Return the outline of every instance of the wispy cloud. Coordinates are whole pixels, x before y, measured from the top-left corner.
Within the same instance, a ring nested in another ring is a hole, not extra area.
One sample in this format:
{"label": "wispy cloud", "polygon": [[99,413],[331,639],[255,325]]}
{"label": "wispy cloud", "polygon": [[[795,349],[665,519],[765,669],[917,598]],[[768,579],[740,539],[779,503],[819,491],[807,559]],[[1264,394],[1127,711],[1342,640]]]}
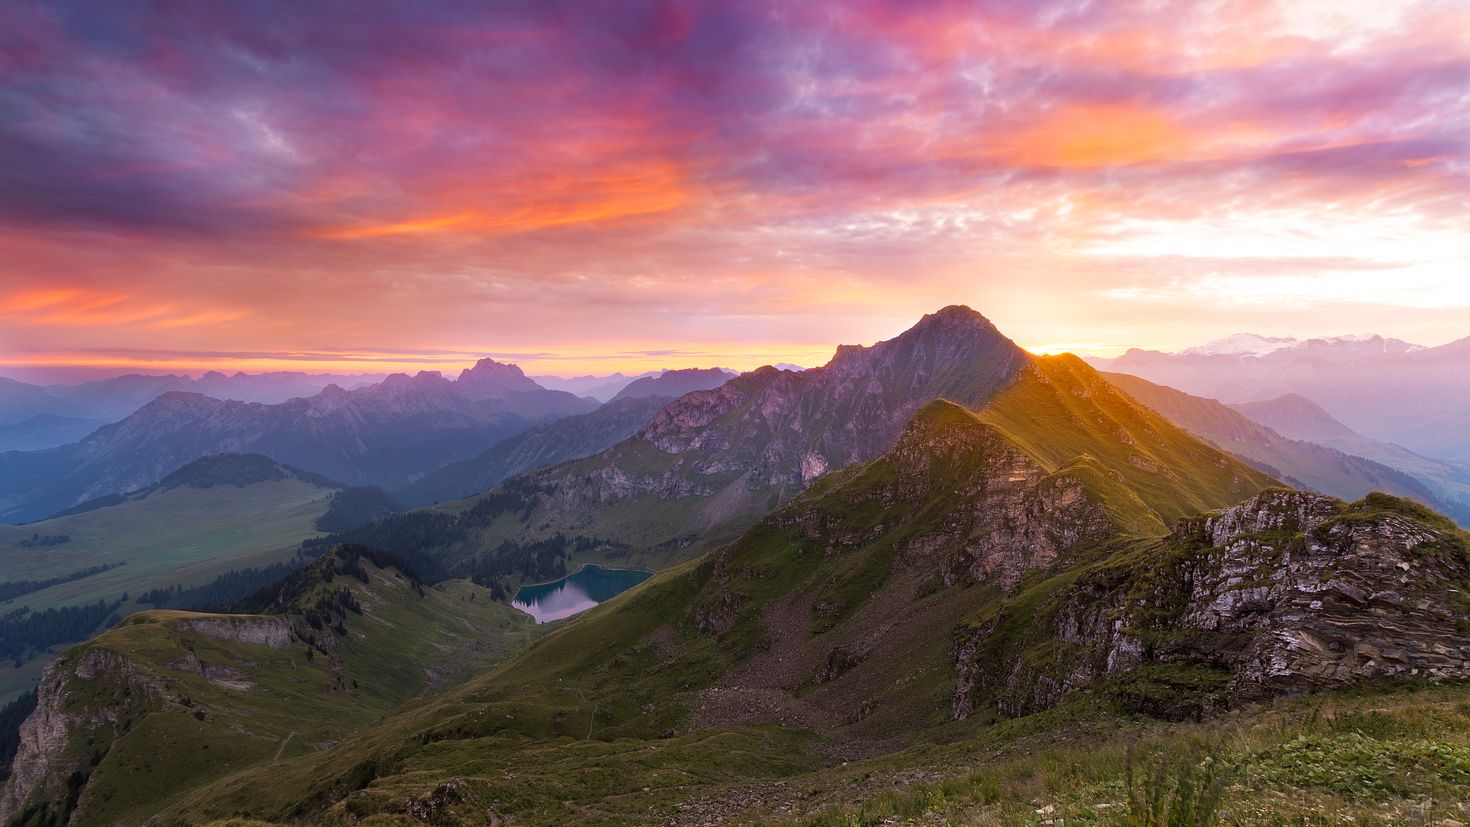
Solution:
{"label": "wispy cloud", "polygon": [[[1143,5],[1112,0],[1027,2],[541,2],[532,4],[325,2],[262,10],[249,0],[158,10],[113,3],[21,1],[0,10],[0,272],[0,350],[57,353],[142,342],[161,351],[308,353],[320,342],[370,341],[386,353],[443,342],[598,364],[658,356],[689,364],[878,338],[940,304],[968,301],[1029,342],[1172,341],[1290,320],[1259,313],[1262,304],[1339,308],[1332,321],[1432,341],[1464,335],[1458,284],[1470,259],[1462,234],[1470,198],[1470,10],[1433,1],[1309,4],[1272,0]],[[1340,297],[1368,290],[1372,267],[1392,316]],[[1224,295],[1210,317],[1189,304]]]}

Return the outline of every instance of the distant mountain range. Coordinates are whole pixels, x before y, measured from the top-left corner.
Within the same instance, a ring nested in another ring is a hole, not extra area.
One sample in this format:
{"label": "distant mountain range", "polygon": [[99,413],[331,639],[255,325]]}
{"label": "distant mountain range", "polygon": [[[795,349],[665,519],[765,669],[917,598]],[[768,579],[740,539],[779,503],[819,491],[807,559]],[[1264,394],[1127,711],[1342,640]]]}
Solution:
{"label": "distant mountain range", "polygon": [[78,441],[107,422],[103,420],[64,416],[50,413],[43,413],[15,423],[0,426],[0,453],[14,450],[23,451],[41,449]]}
{"label": "distant mountain range", "polygon": [[640,379],[658,376],[662,371],[652,371],[628,376],[620,372],[603,376],[587,375],[569,378],[546,375],[530,377],[548,389],[567,391],[580,396],[588,396],[603,402],[609,401],[628,385]]}
{"label": "distant mountain range", "polygon": [[569,417],[544,424],[506,439],[480,456],[452,464],[428,474],[394,493],[401,502],[414,507],[471,496],[518,474],[594,454],[635,434],[669,403],[689,393],[718,387],[737,374],[720,368],[671,370],[630,382],[613,399],[591,413]]}
{"label": "distant mountain range", "polygon": [[1377,336],[1345,337],[1300,341],[1243,335],[1176,353],[1132,349],[1117,358],[1089,358],[1088,362],[1101,369],[1134,375],[1199,396],[1234,404],[1258,402],[1296,394],[1311,401],[1354,432],[1408,449],[1416,454],[1445,462],[1470,465],[1470,428],[1465,427],[1470,404],[1470,337],[1432,348]]}
{"label": "distant mountain range", "polygon": [[[1270,403],[1231,406],[1158,385],[1128,374],[1104,373],[1111,383],[1189,432],[1291,486],[1349,500],[1359,499],[1376,490],[1415,500],[1470,525],[1470,500],[1461,500],[1462,490],[1452,485],[1442,484],[1438,476],[1423,475],[1366,457],[1362,449],[1383,446],[1371,453],[1415,455],[1355,434],[1304,399],[1286,397]],[[1302,429],[1287,428],[1291,438],[1270,426],[1273,421],[1284,426],[1282,411],[1301,423],[1316,422],[1319,426],[1307,429],[1319,433],[1328,428],[1340,435],[1341,449],[1301,436]],[[1415,471],[1428,472],[1436,464],[1419,456]],[[1455,473],[1453,467],[1440,464],[1441,474]]]}
{"label": "distant mountain range", "polygon": [[353,389],[383,381],[383,374],[343,375],[294,372],[271,372],[254,374],[209,372],[197,379],[188,376],[130,374],[72,385],[35,385],[0,377],[0,450],[32,450],[74,442],[100,426],[124,418],[166,392],[198,393],[219,399],[272,404],[317,394],[331,384]]}
{"label": "distant mountain range", "polygon": [[596,401],[542,388],[515,367],[484,359],[452,381],[436,373],[396,374],[379,383],[349,391],[332,384],[313,396],[272,404],[217,399],[193,392],[168,391],[118,423],[102,427],[79,442],[47,450],[0,454],[0,519],[13,522],[38,519],[95,498],[146,487],[201,455],[228,452],[253,452],[354,485],[395,488],[444,465],[476,454],[506,438],[547,420],[594,410]]}

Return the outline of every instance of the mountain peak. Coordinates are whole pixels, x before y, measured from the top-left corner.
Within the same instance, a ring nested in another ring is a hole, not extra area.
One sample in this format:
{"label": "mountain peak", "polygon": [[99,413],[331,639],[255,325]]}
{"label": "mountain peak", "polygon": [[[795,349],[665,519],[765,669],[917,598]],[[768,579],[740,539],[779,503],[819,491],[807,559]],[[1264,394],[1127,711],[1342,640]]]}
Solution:
{"label": "mountain peak", "polygon": [[1297,345],[1300,341],[1292,337],[1274,337],[1251,333],[1236,333],[1224,338],[1213,340],[1199,346],[1191,347],[1181,351],[1181,355],[1203,356],[1218,355],[1259,356]]}
{"label": "mountain peak", "polygon": [[475,365],[462,371],[456,383],[463,389],[482,394],[494,394],[510,392],[521,392],[541,390],[542,386],[525,376],[523,372],[517,365],[499,362],[489,358],[482,358]]}
{"label": "mountain peak", "polygon": [[1268,400],[1230,405],[1234,410],[1290,439],[1315,441],[1357,437],[1356,433],[1312,400],[1300,394],[1293,392]]}
{"label": "mountain peak", "polygon": [[[976,362],[1005,361],[1015,368],[1027,358],[1023,350],[999,331],[985,316],[964,305],[950,305],[923,317],[909,329],[895,337],[869,346],[841,345],[825,368],[843,373],[894,370],[917,372],[925,377],[943,374],[966,374],[977,368]],[[962,397],[954,400],[969,405],[980,400]]]}
{"label": "mountain peak", "polygon": [[951,324],[973,324],[989,328],[994,327],[990,320],[982,314],[966,305],[957,304],[946,306],[930,314],[926,314],[914,325],[913,329],[918,329],[942,323]]}

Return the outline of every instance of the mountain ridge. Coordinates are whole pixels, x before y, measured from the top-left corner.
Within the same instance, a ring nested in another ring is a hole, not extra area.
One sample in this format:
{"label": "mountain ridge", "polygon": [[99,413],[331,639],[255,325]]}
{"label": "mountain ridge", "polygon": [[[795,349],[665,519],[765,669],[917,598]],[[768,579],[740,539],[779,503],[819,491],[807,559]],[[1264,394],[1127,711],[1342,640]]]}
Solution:
{"label": "mountain ridge", "polygon": [[0,517],[13,520],[36,519],[95,498],[145,488],[192,459],[211,453],[260,453],[348,484],[397,488],[421,474],[470,455],[542,421],[595,408],[597,403],[562,392],[527,388],[530,381],[486,359],[463,387],[437,373],[393,374],[380,383],[351,391],[330,384],[316,395],[274,404],[220,400],[189,391],[167,391],[122,421],[101,427],[78,443],[42,451],[0,454]]}
{"label": "mountain ridge", "polygon": [[1415,348],[1366,343],[1312,341],[1259,356],[1172,354],[1134,349],[1116,358],[1089,357],[1089,363],[1100,369],[1139,376],[1152,382],[1232,404],[1253,402],[1295,393],[1313,401],[1350,429],[1375,440],[1400,445],[1420,455],[1443,462],[1470,465],[1470,432],[1463,427],[1463,411],[1470,407],[1470,371],[1463,370],[1470,338],[1433,347]]}
{"label": "mountain ridge", "polygon": [[[243,814],[262,818],[341,820],[404,812],[405,802],[429,802],[449,824],[484,818],[484,808],[533,823],[554,822],[572,800],[598,812],[632,799],[620,812],[677,820],[690,783],[681,775],[671,791],[654,771],[617,783],[615,776],[548,775],[548,767],[580,766],[581,745],[591,744],[595,757],[630,752],[646,764],[692,766],[691,743],[725,743],[748,783],[808,772],[812,756],[828,751],[827,765],[975,732],[970,721],[1035,714],[1083,696],[1133,714],[1190,718],[1241,703],[1429,669],[1444,679],[1468,669],[1440,649],[1455,634],[1452,586],[1470,575],[1466,535],[1414,504],[1379,495],[1354,504],[1267,486],[1218,511],[1179,520],[1171,530],[1156,519],[1130,525],[1109,515],[1138,515],[1148,508],[1128,483],[1145,480],[1127,450],[1157,432],[1159,456],[1214,455],[1224,469],[1234,463],[1121,395],[1087,383],[1075,359],[1053,359],[1022,389],[992,403],[991,415],[939,399],[916,410],[892,448],[879,458],[828,474],[730,544],[668,570],[558,629],[506,664],[306,759],[244,771],[197,788],[170,804],[157,823],[167,826]],[[1033,454],[1035,437],[1058,430],[1093,449],[1059,463],[1069,449]],[[744,740],[763,734],[764,760],[744,756]],[[1338,604],[1315,615],[1302,601],[1325,594]],[[1174,616],[1190,626],[1192,637],[1163,634]],[[1258,568],[1279,573],[1264,590],[1248,575]],[[1027,418],[1051,390],[1051,416]],[[1339,556],[1353,567],[1338,574],[1320,561]],[[1405,607],[1422,598],[1432,608],[1416,618]],[[1075,415],[1095,399],[1107,416]],[[1136,433],[1112,433],[1111,422],[1132,422]]]}

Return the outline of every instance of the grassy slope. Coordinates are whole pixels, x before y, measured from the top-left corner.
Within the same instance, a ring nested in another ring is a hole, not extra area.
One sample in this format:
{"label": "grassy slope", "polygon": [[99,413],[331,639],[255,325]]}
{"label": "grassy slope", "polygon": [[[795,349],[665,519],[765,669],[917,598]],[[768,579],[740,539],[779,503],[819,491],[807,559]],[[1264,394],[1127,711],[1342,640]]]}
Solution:
{"label": "grassy slope", "polygon": [[[764,823],[798,827],[847,827],[885,824],[1128,825],[1127,770],[1130,752],[1140,768],[1158,760],[1171,770],[1209,756],[1226,768],[1225,808],[1240,827],[1355,824],[1367,827],[1464,822],[1468,814],[1462,791],[1470,781],[1470,688],[1401,686],[1308,696],[1238,710],[1202,723],[1166,723],[1127,714],[1085,697],[1046,713],[972,729],[944,742],[923,743],[888,755],[813,768],[795,764],[776,782],[751,771],[780,769],[767,752],[758,763],[748,761],[753,744],[770,751],[793,749],[778,732],[709,734],[702,743],[712,752],[691,751],[689,737],[658,741],[511,742],[482,756],[487,767],[498,767],[501,784],[467,787],[466,803],[441,823],[477,824],[470,814],[532,812],[516,822],[531,825],[679,823]],[[485,744],[455,744],[438,755],[445,778],[457,751]],[[422,823],[405,815],[378,814],[367,823],[386,825]],[[210,822],[215,827],[266,827],[284,822],[234,820]],[[356,798],[359,810],[368,811],[372,793]]]}
{"label": "grassy slope", "polygon": [[[418,593],[400,573],[365,563],[369,583],[342,574],[297,598],[304,606],[326,591],[349,587],[365,612],[346,616],[349,641],[328,655],[318,652],[308,659],[304,643],[282,650],[207,636],[187,627],[189,620],[218,616],[166,611],[141,612],[98,638],[68,650],[63,657],[70,663],[98,651],[121,655],[134,678],[155,689],[141,708],[119,693],[117,680],[71,680],[68,707],[103,706],[124,710],[123,732],[102,755],[81,804],[84,823],[139,823],[180,791],[233,770],[309,755],[374,721],[416,695],[458,682],[521,649],[538,633],[525,615],[488,599],[485,590],[458,580]],[[181,660],[186,650],[204,664],[225,672],[207,678]],[[98,744],[74,743],[70,749],[82,753],[101,750]]]}
{"label": "grassy slope", "polygon": [[1239,501],[1274,483],[1268,476],[1211,448],[1147,408],[1138,405],[1074,355],[1038,357],[1029,370],[981,411],[979,417],[1003,430],[1012,439],[1055,468],[1089,454],[1113,472],[1169,525],[1179,518]]}
{"label": "grassy slope", "polygon": [[[31,610],[115,600],[126,592],[133,600],[119,609],[120,614],[143,608],[134,598],[144,590],[177,584],[200,585],[232,569],[267,565],[292,558],[303,539],[317,534],[314,521],[324,513],[335,490],[292,479],[240,486],[178,487],[119,505],[22,526],[0,525],[0,581],[44,580],[102,564],[121,564],[117,568],[0,602],[0,613],[28,606]],[[47,658],[39,656],[16,667],[9,660],[0,664],[0,703],[30,688],[38,678]],[[35,535],[68,535],[71,541],[54,547],[22,548],[18,543]]]}
{"label": "grassy slope", "polygon": [[[919,505],[887,495],[904,471],[891,457],[829,475],[721,553],[668,569],[636,589],[590,611],[504,666],[423,705],[405,711],[319,755],[256,769],[192,792],[167,813],[161,823],[190,823],[242,811],[283,819],[314,814],[333,822],[400,811],[448,778],[460,779],[462,800],[514,815],[519,823],[640,823],[650,808],[664,813],[690,796],[717,795],[730,785],[783,777],[827,763],[820,755],[903,746],[888,735],[958,737],[979,726],[949,722],[949,627],[1000,596],[993,585],[938,590],[927,573],[895,564],[899,546],[941,526],[962,498],[958,490],[984,472],[970,453],[937,462]],[[1203,508],[1222,506],[1266,486],[1266,478],[1202,445],[1148,411],[1140,410],[1073,359],[1046,360],[979,416],[943,402],[920,414],[936,434],[959,428],[989,446],[1004,446],[1019,433],[1027,452],[1058,474],[1078,477],[1090,496],[1119,517],[1118,536],[1138,538],[1164,533],[1164,525],[1149,507],[1172,518],[1196,502]],[[858,703],[865,717],[839,724],[840,734],[819,736],[767,725],[701,728],[699,707],[718,691],[743,691],[729,677],[771,647],[765,612],[791,602],[831,607],[806,616],[788,637],[815,642],[794,654],[806,665],[845,635],[868,633],[876,619],[904,627],[885,636],[885,648],[849,673],[861,693],[800,681],[781,700],[797,719]],[[820,513],[821,536],[781,519],[812,510]],[[730,609],[722,632],[710,635],[700,622]],[[830,541],[863,536],[835,555],[822,552]],[[617,765],[618,772],[590,772],[597,765]]]}
{"label": "grassy slope", "polygon": [[[312,523],[325,512],[334,490],[292,479],[240,486],[222,485],[206,488],[180,487],[157,492],[137,501],[22,526],[0,525],[0,580],[42,580],[102,564],[126,564],[112,570],[22,596],[0,606],[0,612],[23,605],[35,610],[96,601],[176,583],[197,586],[230,569],[271,564],[293,556],[302,539],[318,533]],[[35,534],[70,536],[68,543],[49,547],[23,548],[17,544]]]}

